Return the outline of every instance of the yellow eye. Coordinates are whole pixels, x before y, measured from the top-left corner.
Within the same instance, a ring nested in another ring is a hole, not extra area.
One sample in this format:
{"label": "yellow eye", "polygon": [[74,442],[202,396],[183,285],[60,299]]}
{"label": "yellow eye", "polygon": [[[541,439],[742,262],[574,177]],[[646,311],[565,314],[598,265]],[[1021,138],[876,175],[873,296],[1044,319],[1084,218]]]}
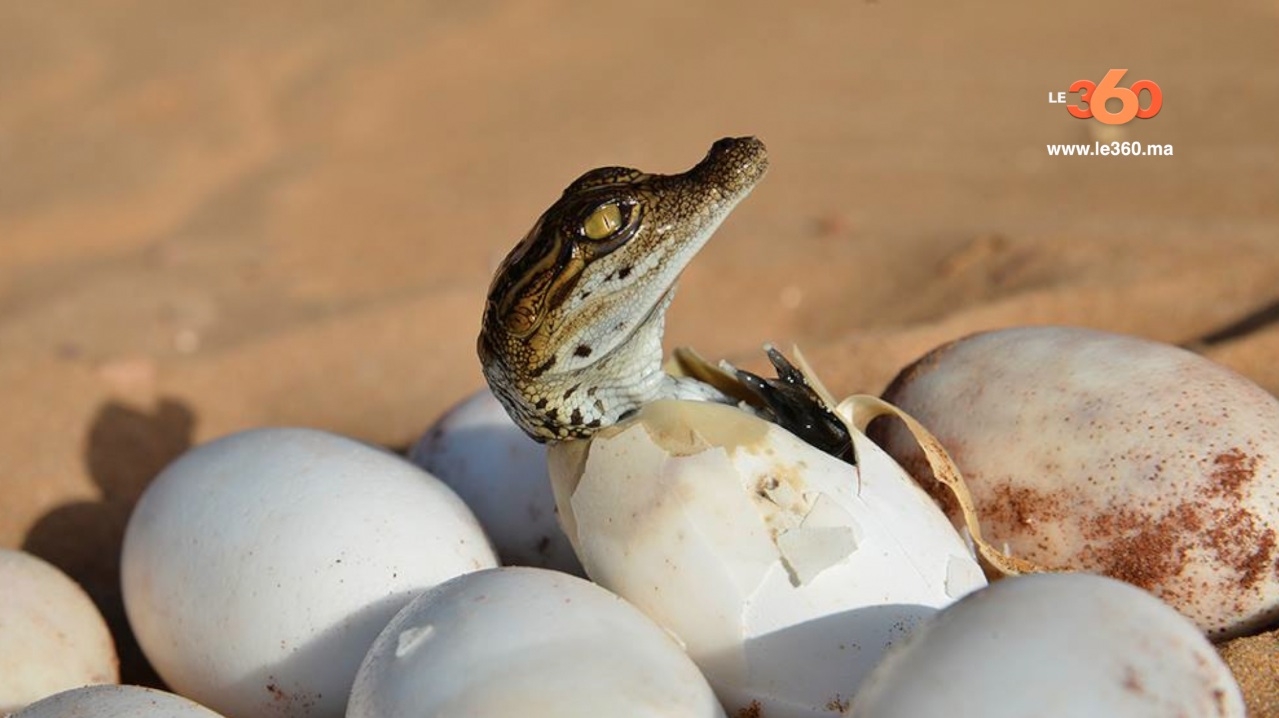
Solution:
{"label": "yellow eye", "polygon": [[593,211],[582,223],[582,231],[587,238],[594,240],[604,239],[614,234],[622,227],[623,219],[621,207],[615,201],[601,206]]}

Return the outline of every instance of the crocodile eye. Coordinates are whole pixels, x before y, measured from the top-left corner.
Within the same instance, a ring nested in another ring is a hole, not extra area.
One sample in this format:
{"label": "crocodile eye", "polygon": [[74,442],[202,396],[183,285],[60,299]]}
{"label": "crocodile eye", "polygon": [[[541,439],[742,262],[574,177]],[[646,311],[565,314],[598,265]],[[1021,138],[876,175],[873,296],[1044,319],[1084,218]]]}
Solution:
{"label": "crocodile eye", "polygon": [[613,235],[624,226],[624,217],[623,208],[616,202],[609,202],[597,208],[582,221],[581,230],[584,236],[592,240],[603,240]]}

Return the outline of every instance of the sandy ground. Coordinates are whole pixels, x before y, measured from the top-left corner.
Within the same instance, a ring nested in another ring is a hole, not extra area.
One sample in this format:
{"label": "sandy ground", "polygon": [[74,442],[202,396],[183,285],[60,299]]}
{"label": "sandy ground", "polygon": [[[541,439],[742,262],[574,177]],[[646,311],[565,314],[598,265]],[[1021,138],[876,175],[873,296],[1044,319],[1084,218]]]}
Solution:
{"label": "sandy ground", "polygon": [[[380,2],[283,5],[231,1],[196,5],[145,0],[122,3],[0,3],[0,538],[0,546],[27,546],[84,582],[118,625],[115,553],[130,506],[158,469],[189,445],[244,427],[289,424],[323,427],[394,447],[408,444],[448,405],[482,385],[474,347],[484,292],[496,263],[570,180],[594,165],[622,164],[665,173],[688,167],[721,135],[758,134],[771,149],[772,173],[687,271],[670,318],[667,342],[756,365],[761,342],[799,343],[836,393],[879,390],[907,362],[942,341],[982,328],[1044,322],[1080,324],[1191,345],[1279,393],[1279,7],[1272,2],[1161,4],[1084,0],[1047,14],[1034,3],[824,2],[789,11],[759,3]],[[1117,66],[1160,84],[1165,105],[1157,117],[1116,128],[1071,117],[1047,95]],[[1173,157],[1052,158],[1044,145],[1097,139],[1171,143]],[[146,681],[145,668],[125,640],[125,678]]]}

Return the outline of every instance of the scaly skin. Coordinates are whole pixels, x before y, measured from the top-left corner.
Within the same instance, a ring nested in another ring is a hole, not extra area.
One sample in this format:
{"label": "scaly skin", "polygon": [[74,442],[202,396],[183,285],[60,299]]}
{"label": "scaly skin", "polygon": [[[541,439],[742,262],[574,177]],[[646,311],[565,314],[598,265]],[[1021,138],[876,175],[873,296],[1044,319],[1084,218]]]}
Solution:
{"label": "scaly skin", "polygon": [[697,380],[672,377],[661,370],[664,319],[678,276],[732,209],[764,175],[768,165],[765,146],[756,138],[734,138],[717,141],[704,160],[687,172],[669,176],[647,174],[629,168],[602,168],[587,173],[570,185],[501,264],[489,289],[478,350],[487,382],[517,424],[536,441],[583,438],[630,415],[646,403],[661,398],[691,398],[736,403],[716,389]]}

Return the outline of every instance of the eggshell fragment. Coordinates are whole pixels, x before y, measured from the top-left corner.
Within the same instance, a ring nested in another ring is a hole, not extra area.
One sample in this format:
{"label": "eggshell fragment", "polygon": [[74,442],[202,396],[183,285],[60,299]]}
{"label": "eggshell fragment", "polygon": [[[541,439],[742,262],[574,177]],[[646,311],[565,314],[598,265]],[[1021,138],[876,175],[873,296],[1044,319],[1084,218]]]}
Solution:
{"label": "eggshell fragment", "polygon": [[842,712],[864,678],[888,646],[904,637],[919,621],[986,581],[965,544],[935,505],[891,459],[859,433],[853,435],[860,466],[855,468],[812,447],[780,428],[732,407],[710,403],[661,401],[645,406],[634,419],[601,432],[590,441],[553,445],[549,452],[551,474],[566,531],[592,579],[629,600],[681,640],[731,713],[780,717]]}
{"label": "eggshell fragment", "polygon": [[1007,578],[970,595],[927,621],[886,657],[865,682],[852,711],[859,718],[1010,718],[1026,716],[1136,718],[1171,716],[1242,718],[1245,714],[1240,690],[1223,662],[1194,624],[1154,597],[1126,583],[1090,574],[1038,574]]}
{"label": "eggshell fragment", "polygon": [[129,620],[147,657],[169,686],[230,716],[341,716],[359,661],[387,621],[417,593],[461,573],[494,566],[497,562],[475,518],[445,485],[401,458],[354,440],[310,429],[273,428],[241,432],[196,448],[165,469],[144,494],[129,521],[122,553],[122,585]]}
{"label": "eggshell fragment", "polygon": [[216,713],[196,703],[168,692],[136,686],[124,685],[100,685],[69,690],[46,698],[15,714],[12,718],[223,718]]}
{"label": "eggshell fragment", "polygon": [[408,458],[451,487],[476,515],[504,565],[534,566],[585,575],[557,520],[554,500],[546,467],[546,447],[525,435],[512,420],[490,390],[485,387],[450,410],[433,425],[412,448]]}
{"label": "eggshell fragment", "polygon": [[[1279,401],[1244,378],[1191,352],[1139,339],[1076,328],[1032,327],[979,334],[939,348],[904,371],[883,395],[927,426],[946,447],[966,477],[987,538],[1018,556],[1046,566],[1103,573],[1148,589],[1183,612],[1214,637],[1238,636],[1279,616]],[[884,430],[882,445],[926,484],[929,472],[909,436],[896,425]]]}
{"label": "eggshell fragment", "polygon": [[37,557],[21,551],[0,549],[0,714],[10,712],[57,692],[90,684],[111,683],[118,681],[118,662],[112,637],[100,612],[82,588],[58,569]]}
{"label": "eggshell fragment", "polygon": [[403,609],[381,633],[362,665],[352,691],[347,718],[514,716],[534,718],[677,716],[692,718],[725,715],[705,680],[671,636],[622,599],[587,581],[556,571],[515,567],[476,572],[455,578],[423,594]]}

